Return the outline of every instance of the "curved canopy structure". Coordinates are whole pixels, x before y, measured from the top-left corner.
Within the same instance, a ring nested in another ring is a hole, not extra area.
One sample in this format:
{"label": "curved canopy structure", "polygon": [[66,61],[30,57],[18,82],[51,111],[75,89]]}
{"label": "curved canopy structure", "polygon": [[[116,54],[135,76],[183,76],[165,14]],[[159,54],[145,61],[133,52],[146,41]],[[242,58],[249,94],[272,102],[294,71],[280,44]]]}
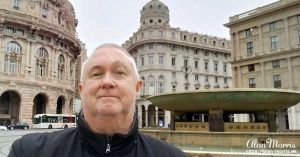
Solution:
{"label": "curved canopy structure", "polygon": [[160,108],[166,110],[174,111],[191,112],[196,112],[207,111],[213,109],[219,109],[224,111],[237,112],[269,111],[274,110],[285,109],[294,105],[300,102],[300,92],[293,91],[289,90],[273,89],[257,89],[259,88],[252,89],[235,88],[231,89],[225,89],[205,90],[201,90],[192,92],[178,93],[165,94],[152,96],[147,99]]}

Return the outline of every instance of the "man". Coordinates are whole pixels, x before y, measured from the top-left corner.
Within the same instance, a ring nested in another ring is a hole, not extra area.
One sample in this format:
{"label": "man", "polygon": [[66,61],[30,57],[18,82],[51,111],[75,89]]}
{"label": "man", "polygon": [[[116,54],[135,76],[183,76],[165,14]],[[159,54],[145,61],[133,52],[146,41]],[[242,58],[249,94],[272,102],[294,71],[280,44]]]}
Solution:
{"label": "man", "polygon": [[184,157],[185,155],[182,151],[166,143],[154,139],[148,136],[143,135],[138,132],[138,126],[135,111],[135,105],[136,97],[140,90],[142,82],[140,81],[134,60],[126,50],[119,46],[112,44],[104,44],[96,49],[83,65],[81,76],[81,81],[79,88],[83,105],[83,110],[78,121],[78,127],[50,133],[38,133],[26,135],[19,140],[15,141],[10,152],[9,157],[95,157],[102,157],[106,156],[115,157]]}

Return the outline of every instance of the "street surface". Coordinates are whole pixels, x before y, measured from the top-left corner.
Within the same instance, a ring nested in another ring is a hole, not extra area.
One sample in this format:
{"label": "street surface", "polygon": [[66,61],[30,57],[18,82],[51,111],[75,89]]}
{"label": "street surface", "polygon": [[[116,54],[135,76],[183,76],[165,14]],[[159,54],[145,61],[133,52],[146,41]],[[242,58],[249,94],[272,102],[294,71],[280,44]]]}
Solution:
{"label": "street surface", "polygon": [[7,157],[8,154],[10,150],[10,148],[13,142],[17,139],[21,137],[26,134],[30,133],[39,132],[50,132],[58,130],[59,129],[30,129],[28,130],[14,130],[0,131],[0,157]]}

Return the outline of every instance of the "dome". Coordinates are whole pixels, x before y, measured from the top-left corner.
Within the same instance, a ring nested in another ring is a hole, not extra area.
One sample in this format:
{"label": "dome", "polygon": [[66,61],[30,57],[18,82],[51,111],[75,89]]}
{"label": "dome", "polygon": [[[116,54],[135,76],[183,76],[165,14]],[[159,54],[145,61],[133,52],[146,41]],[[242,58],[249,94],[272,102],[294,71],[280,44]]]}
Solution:
{"label": "dome", "polygon": [[141,27],[154,25],[169,26],[169,10],[167,6],[165,4],[158,0],[152,0],[146,4],[142,9],[141,11],[141,15],[140,19]]}

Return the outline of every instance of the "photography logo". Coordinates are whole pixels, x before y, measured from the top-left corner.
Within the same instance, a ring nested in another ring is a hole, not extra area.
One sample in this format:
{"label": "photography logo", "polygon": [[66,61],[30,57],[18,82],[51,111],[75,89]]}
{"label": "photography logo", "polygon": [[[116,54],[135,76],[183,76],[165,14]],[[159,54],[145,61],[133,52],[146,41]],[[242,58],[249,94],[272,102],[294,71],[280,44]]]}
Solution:
{"label": "photography logo", "polygon": [[252,138],[248,140],[246,144],[246,152],[248,153],[267,154],[274,154],[289,155],[293,155],[300,156],[300,155],[297,149],[295,144],[291,141],[287,142],[281,142],[278,140],[272,138],[268,138],[264,140],[260,140],[257,138]]}

